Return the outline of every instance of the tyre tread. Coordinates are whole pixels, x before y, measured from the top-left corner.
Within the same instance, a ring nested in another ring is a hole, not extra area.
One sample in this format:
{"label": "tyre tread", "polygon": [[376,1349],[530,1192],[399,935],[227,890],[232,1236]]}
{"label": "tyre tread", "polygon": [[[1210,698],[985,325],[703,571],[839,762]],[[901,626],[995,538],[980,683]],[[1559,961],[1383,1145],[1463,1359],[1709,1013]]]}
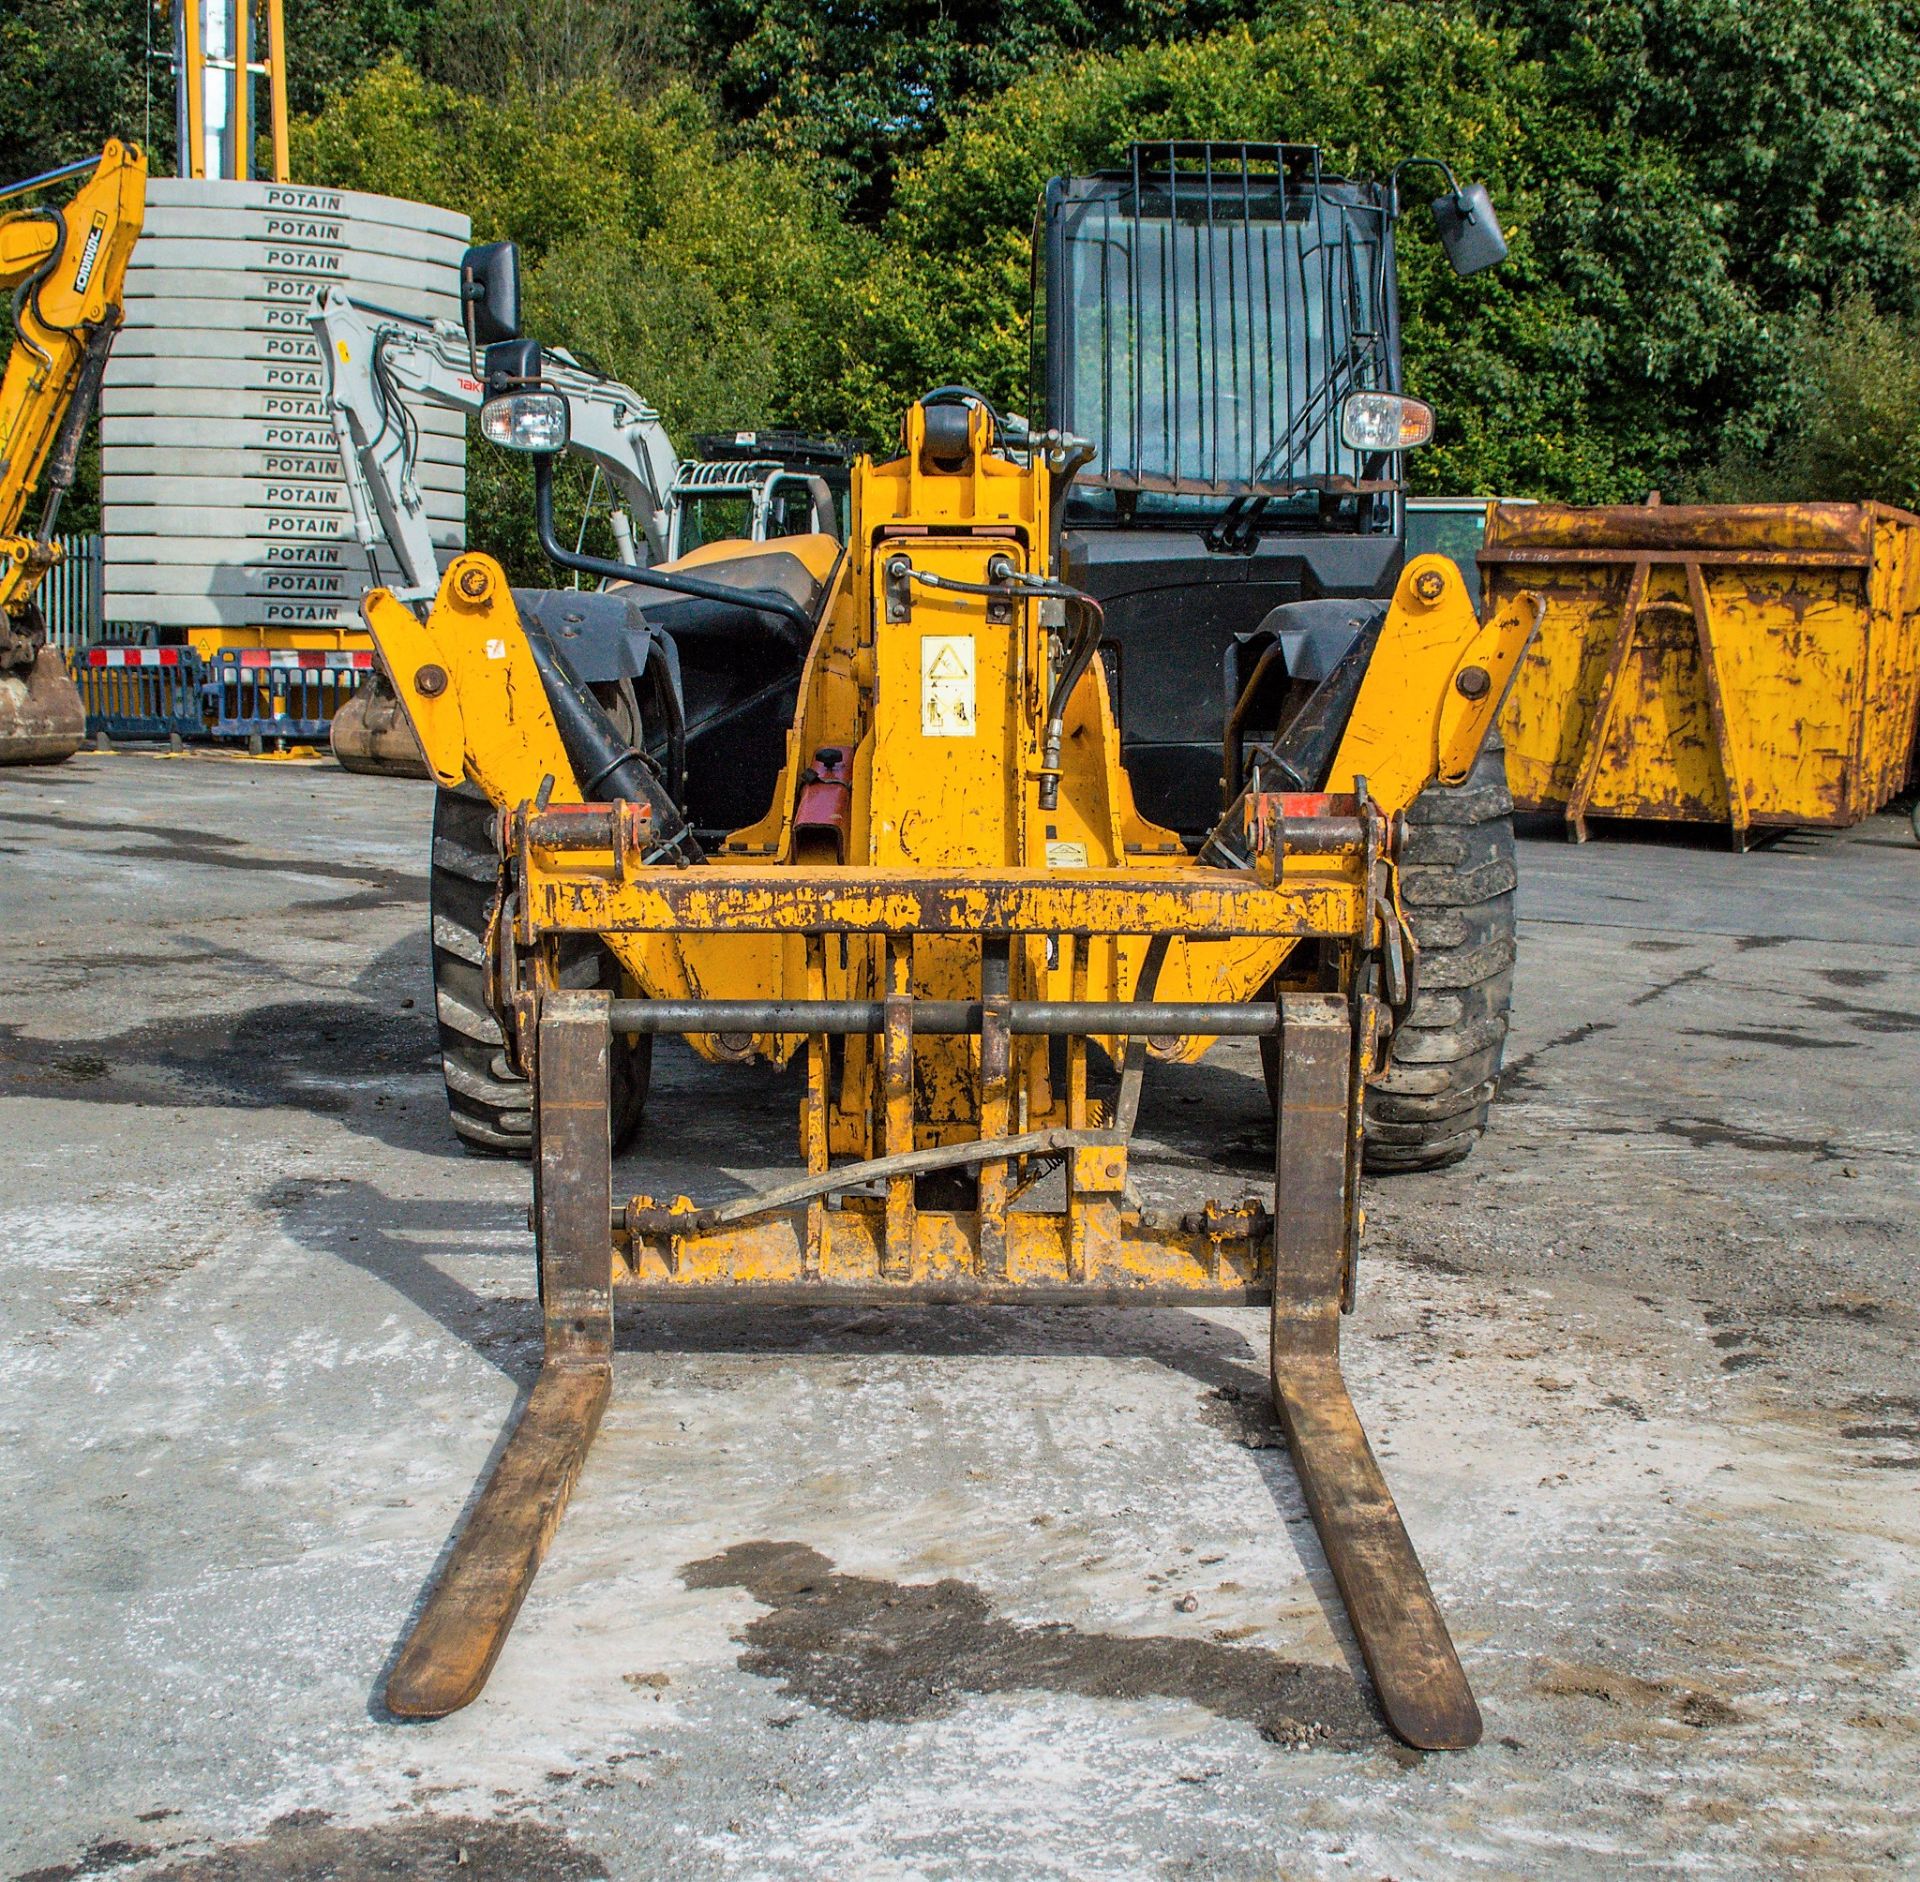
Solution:
{"label": "tyre tread", "polygon": [[1401,874],[1402,900],[1421,950],[1413,1006],[1390,1041],[1388,1066],[1365,1096],[1364,1124],[1365,1167],[1375,1173],[1434,1170],[1460,1162],[1485,1130],[1507,1036],[1515,949],[1515,854],[1503,752],[1493,740],[1461,786],[1432,786],[1409,808]]}

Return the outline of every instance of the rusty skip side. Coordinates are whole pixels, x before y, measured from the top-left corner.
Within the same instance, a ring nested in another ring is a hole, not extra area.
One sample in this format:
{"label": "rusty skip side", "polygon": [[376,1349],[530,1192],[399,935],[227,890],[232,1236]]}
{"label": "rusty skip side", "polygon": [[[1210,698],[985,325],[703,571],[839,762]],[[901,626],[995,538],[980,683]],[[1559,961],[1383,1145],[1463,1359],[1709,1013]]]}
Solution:
{"label": "rusty skip side", "polygon": [[1920,518],[1877,504],[1639,507],[1495,506],[1480,559],[1489,606],[1525,588],[1544,598],[1544,619],[1502,714],[1510,788],[1522,808],[1561,808],[1577,841],[1590,815],[1725,823],[1740,848],[1761,828],[1850,826],[1879,809],[1907,780],[1920,710]]}

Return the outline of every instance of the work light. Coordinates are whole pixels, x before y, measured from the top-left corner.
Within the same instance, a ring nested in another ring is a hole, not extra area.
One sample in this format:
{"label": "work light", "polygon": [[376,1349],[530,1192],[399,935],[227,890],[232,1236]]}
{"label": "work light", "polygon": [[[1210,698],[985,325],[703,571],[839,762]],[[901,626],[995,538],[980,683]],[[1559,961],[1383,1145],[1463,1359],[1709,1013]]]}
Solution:
{"label": "work light", "polygon": [[487,400],[480,413],[482,434],[488,441],[515,450],[534,453],[555,453],[564,449],[569,441],[570,429],[567,399],[555,392],[530,391],[505,394]]}
{"label": "work light", "polygon": [[1366,453],[1398,451],[1427,443],[1433,435],[1434,419],[1431,407],[1417,399],[1385,392],[1359,392],[1348,397],[1341,410],[1341,437],[1349,448]]}

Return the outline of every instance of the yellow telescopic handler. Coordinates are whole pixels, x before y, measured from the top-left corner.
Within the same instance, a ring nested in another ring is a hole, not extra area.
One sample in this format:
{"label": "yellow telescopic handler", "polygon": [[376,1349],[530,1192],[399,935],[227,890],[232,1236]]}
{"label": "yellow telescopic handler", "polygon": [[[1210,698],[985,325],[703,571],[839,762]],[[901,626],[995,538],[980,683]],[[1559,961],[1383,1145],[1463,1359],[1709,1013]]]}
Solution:
{"label": "yellow telescopic handler", "polygon": [[[449,567],[427,621],[381,590],[363,608],[434,777],[477,787],[494,806],[504,888],[486,943],[489,1002],[533,1094],[535,1230],[546,1352],[539,1378],[390,1675],[386,1702],[397,1716],[439,1717],[480,1692],[553,1533],[610,1394],[616,1301],[1270,1304],[1272,1393],[1318,1530],[1389,1723],[1413,1746],[1471,1746],[1482,1724],[1443,1620],[1344,1386],[1338,1324],[1354,1300],[1364,1095],[1415,992],[1419,954],[1400,896],[1405,813],[1427,786],[1467,779],[1538,620],[1530,594],[1481,623],[1451,562],[1422,556],[1400,571],[1382,620],[1326,683],[1321,788],[1305,790],[1260,746],[1210,836],[1192,848],[1136,809],[1102,650],[1102,605],[1060,575],[1058,522],[1085,449],[1076,438],[1004,424],[975,393],[944,387],[908,409],[894,457],[855,464],[849,539],[786,538],[793,580],[760,588],[715,544],[678,567],[773,632],[805,623],[808,645],[784,766],[761,821],[703,845],[677,806],[674,778],[579,680],[566,631],[521,611],[497,562],[467,553]],[[725,1201],[613,1193],[614,1104],[630,1104],[658,1033],[680,1034],[706,1060],[799,1062],[799,1168],[769,1192]],[[1224,1036],[1268,1040],[1277,1069],[1272,1186],[1163,1213],[1128,1199],[1129,1152],[1148,1060],[1196,1060]],[[491,402],[487,435],[534,452],[543,538],[552,552],[551,455],[566,442],[567,402],[534,381]],[[612,955],[618,987],[567,987],[562,962],[587,941]]]}

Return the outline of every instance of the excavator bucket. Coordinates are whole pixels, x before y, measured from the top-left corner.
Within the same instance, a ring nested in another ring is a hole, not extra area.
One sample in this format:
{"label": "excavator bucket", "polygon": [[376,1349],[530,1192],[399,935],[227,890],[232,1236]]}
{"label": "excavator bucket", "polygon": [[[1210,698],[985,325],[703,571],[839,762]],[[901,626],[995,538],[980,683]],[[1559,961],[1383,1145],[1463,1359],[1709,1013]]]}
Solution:
{"label": "excavator bucket", "polygon": [[85,736],[85,710],[81,696],[58,650],[43,643],[16,664],[0,665],[0,764],[57,763],[77,752]]}
{"label": "excavator bucket", "polygon": [[428,777],[427,765],[410,725],[390,685],[377,673],[331,717],[328,741],[333,755],[344,770],[360,774],[414,778]]}
{"label": "excavator bucket", "polygon": [[[785,768],[766,818],[707,854],[664,785],[568,674],[564,644],[521,617],[498,565],[472,554],[453,563],[427,622],[381,592],[364,609],[435,778],[475,783],[494,801],[507,880],[487,968],[493,1005],[534,1096],[534,1218],[546,1355],[538,1380],[389,1677],[386,1703],[397,1716],[437,1718],[479,1695],[572,1492],[612,1387],[616,1300],[1265,1303],[1273,1398],[1355,1634],[1393,1731],[1422,1749],[1472,1746],[1482,1720],[1438,1606],[1344,1384],[1338,1344],[1358,1256],[1361,1101],[1415,972],[1396,876],[1399,815],[1432,780],[1467,775],[1537,623],[1531,596],[1481,624],[1451,564],[1430,556],[1408,565],[1369,657],[1344,664],[1316,722],[1345,725],[1320,790],[1280,789],[1257,754],[1238,800],[1199,856],[1135,810],[1098,650],[1100,607],[1050,572],[1051,519],[1067,469],[1003,449],[985,408],[964,400],[912,407],[898,459],[857,465],[848,551],[819,566],[814,635]],[[722,1063],[752,1053],[797,1069],[801,1167],[789,1182],[731,1201],[613,1192],[613,1055],[661,1032]],[[1162,1211],[1128,1195],[1129,1146],[1149,1058],[1193,1060],[1226,1035],[1275,1041],[1278,1090],[1272,1176],[1252,1193]],[[621,963],[618,992],[561,985],[563,949],[593,936]]]}

